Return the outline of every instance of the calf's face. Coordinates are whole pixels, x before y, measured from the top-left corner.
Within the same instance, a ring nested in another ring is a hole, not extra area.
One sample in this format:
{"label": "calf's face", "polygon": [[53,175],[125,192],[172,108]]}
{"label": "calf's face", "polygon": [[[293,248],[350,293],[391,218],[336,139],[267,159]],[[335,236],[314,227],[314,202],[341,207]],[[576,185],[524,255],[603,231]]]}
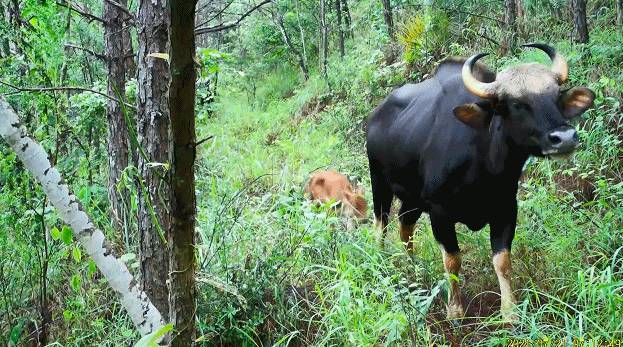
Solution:
{"label": "calf's face", "polygon": [[310,179],[305,189],[311,200],[323,202],[334,201],[339,202],[339,206],[338,211],[343,215],[350,218],[354,218],[360,220],[364,220],[367,215],[367,203],[364,197],[361,187],[354,189],[347,177],[339,173],[332,171],[322,171],[314,174]]}

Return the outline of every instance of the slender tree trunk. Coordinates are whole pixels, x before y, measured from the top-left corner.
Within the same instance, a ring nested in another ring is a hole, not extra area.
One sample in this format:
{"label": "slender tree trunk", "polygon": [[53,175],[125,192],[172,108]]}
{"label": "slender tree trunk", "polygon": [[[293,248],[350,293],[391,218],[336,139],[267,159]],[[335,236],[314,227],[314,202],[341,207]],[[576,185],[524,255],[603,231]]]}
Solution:
{"label": "slender tree trunk", "polygon": [[391,1],[389,0],[381,0],[383,7],[383,12],[385,23],[387,27],[388,34],[391,39],[391,40],[395,40],[395,35],[393,19],[393,11],[391,7]]}
{"label": "slender tree trunk", "polygon": [[586,0],[572,0],[572,4],[573,22],[574,41],[578,43],[588,43],[589,39],[589,35],[587,23],[586,12]]}
{"label": "slender tree trunk", "polygon": [[17,37],[9,41],[10,50],[12,54],[18,55],[22,54],[22,50],[20,46],[20,40],[21,36],[20,29],[22,25],[21,12],[20,6],[18,0],[10,0],[10,2],[8,5],[8,13],[9,21]]}
{"label": "slender tree trunk", "polygon": [[[113,224],[116,230],[122,230],[125,213],[122,200],[116,188],[123,170],[129,165],[129,150],[130,146],[129,133],[122,107],[117,101],[107,100],[108,147],[109,171],[108,193],[113,219]],[[105,53],[108,71],[108,82],[107,93],[123,101],[125,96],[125,76],[123,32],[118,29],[122,27],[124,14],[115,6],[108,1],[103,0],[104,7],[103,18],[105,22],[104,29]]]}
{"label": "slender tree trunk", "polygon": [[348,0],[342,0],[342,8],[344,12],[345,16],[345,20],[347,28],[347,31],[351,39],[355,38],[354,37],[352,25],[352,20],[348,5]]}
{"label": "slender tree trunk", "polygon": [[[3,35],[0,39],[0,58],[6,57],[10,55],[10,42],[9,37],[8,28],[5,28],[2,32]],[[5,23],[10,23],[10,15],[7,6],[6,8],[4,2],[0,1],[0,15],[2,19]]]}
{"label": "slender tree trunk", "polygon": [[501,48],[503,54],[505,54],[513,49],[516,35],[516,15],[517,5],[515,0],[504,0],[505,12],[504,18],[505,28],[505,38]]}
{"label": "slender tree trunk", "polygon": [[295,4],[297,17],[297,21],[301,40],[302,54],[304,64],[306,65],[307,63],[306,42],[304,32],[300,17],[299,2],[298,0],[295,0]]}
{"label": "slender tree trunk", "polygon": [[617,24],[622,32],[623,30],[623,0],[617,0],[616,6],[617,12]]}
{"label": "slender tree trunk", "polygon": [[70,226],[74,237],[82,246],[104,276],[113,290],[119,295],[121,303],[127,311],[130,318],[142,335],[148,334],[158,329],[164,324],[160,313],[147,296],[139,287],[138,283],[128,270],[125,264],[116,257],[106,241],[104,234],[94,226],[88,215],[84,212],[79,201],[70,191],[56,168],[52,166],[48,155],[42,146],[29,137],[24,126],[22,126],[18,117],[8,104],[0,96],[0,135],[13,150],[26,169],[41,183],[41,188],[51,203],[56,209],[61,220]]}
{"label": "slender tree trunk", "polygon": [[196,81],[195,50],[195,37],[194,33],[196,0],[169,0],[171,17],[170,46],[171,81],[170,88],[171,126],[173,143],[171,175],[171,190],[170,195],[172,218],[172,229],[168,236],[171,249],[170,264],[171,273],[170,290],[170,320],[174,323],[175,332],[171,346],[187,347],[193,344],[195,333],[196,294],[195,277],[196,265],[194,247],[196,204],[194,169],[196,154],[195,111]]}
{"label": "slender tree trunk", "polygon": [[341,0],[333,0],[335,1],[336,13],[337,20],[338,36],[338,44],[340,53],[340,57],[344,57],[345,53],[344,40],[344,30],[342,22],[342,15]]}
{"label": "slender tree trunk", "polygon": [[526,36],[526,26],[524,10],[523,0],[515,0],[516,4],[516,33],[517,31],[516,37],[518,41],[525,41],[526,39],[525,34]]}
{"label": "slender tree trunk", "polygon": [[516,4],[516,15],[517,19],[520,19],[524,17],[524,11],[523,4],[523,0],[515,0]]}
{"label": "slender tree trunk", "polygon": [[327,78],[328,40],[328,30],[326,20],[326,0],[320,0],[320,27],[321,33],[320,56],[321,72],[325,79]]}
{"label": "slender tree trunk", "polygon": [[281,33],[285,44],[287,45],[290,50],[297,58],[300,68],[304,75],[305,80],[309,80],[309,72],[306,65],[305,60],[302,54],[294,45],[290,38],[288,33],[287,33],[283,19],[283,16],[276,14],[277,18],[276,20]]}
{"label": "slender tree trunk", "polygon": [[170,145],[171,141],[170,128],[169,93],[170,74],[167,60],[149,55],[153,53],[169,53],[169,13],[166,0],[141,0],[139,4],[138,21],[138,36],[139,40],[138,57],[138,101],[137,130],[140,148],[143,154],[139,155],[138,166],[142,181],[139,185],[138,219],[140,238],[141,285],[168,322],[169,302],[169,293],[167,283],[169,275],[169,257],[166,236],[171,228],[171,216],[167,202],[170,192],[165,165],[170,165]]}

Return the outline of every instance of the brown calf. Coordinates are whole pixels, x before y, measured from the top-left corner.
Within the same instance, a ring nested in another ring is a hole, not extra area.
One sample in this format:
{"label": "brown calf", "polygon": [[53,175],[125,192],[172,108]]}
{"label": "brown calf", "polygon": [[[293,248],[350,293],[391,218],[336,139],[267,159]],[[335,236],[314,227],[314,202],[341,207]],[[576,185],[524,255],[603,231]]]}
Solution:
{"label": "brown calf", "polygon": [[309,196],[311,200],[323,202],[333,201],[340,202],[340,206],[337,209],[338,213],[350,219],[355,219],[361,221],[365,220],[367,215],[367,203],[363,195],[363,191],[361,187],[354,189],[348,178],[344,175],[334,171],[320,171],[313,174],[305,188],[305,191]]}

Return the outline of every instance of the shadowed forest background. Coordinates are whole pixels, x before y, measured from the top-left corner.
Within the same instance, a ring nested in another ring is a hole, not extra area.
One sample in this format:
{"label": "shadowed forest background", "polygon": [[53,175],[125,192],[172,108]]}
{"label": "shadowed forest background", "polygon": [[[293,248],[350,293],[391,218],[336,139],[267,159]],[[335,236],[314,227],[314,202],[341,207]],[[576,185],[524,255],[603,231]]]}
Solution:
{"label": "shadowed forest background", "polygon": [[[467,0],[345,0],[198,0],[193,24],[197,52],[192,62],[182,16],[168,18],[167,1],[109,0],[0,0],[0,93],[15,110],[31,136],[42,145],[98,229],[107,236],[108,246],[128,267],[166,321],[170,311],[181,340],[207,346],[434,346],[499,346],[520,339],[547,341],[561,339],[568,346],[576,339],[622,341],[623,337],[623,0]],[[553,45],[569,62],[571,86],[584,85],[596,92],[595,106],[576,123],[582,145],[569,160],[531,159],[520,182],[518,227],[513,249],[513,279],[521,321],[513,326],[500,322],[498,284],[491,264],[488,231],[472,232],[462,225],[457,228],[464,258],[460,280],[467,317],[455,328],[445,318],[447,279],[427,217],[416,224],[414,256],[407,255],[397,236],[398,222],[391,220],[387,247],[381,249],[371,222],[348,231],[329,205],[316,206],[304,198],[303,187],[313,170],[332,168],[358,179],[371,206],[372,200],[365,146],[366,117],[393,88],[426,78],[443,58],[491,52],[485,63],[496,69],[525,62],[551,63],[544,53],[519,46],[532,41]],[[52,206],[39,185],[4,141],[0,141],[0,345],[107,346],[132,345],[141,338],[113,291]],[[187,111],[192,99],[166,93],[189,87],[188,64],[196,67],[195,114]],[[192,287],[185,287],[167,266],[193,267]],[[169,175],[193,177],[184,188],[169,184]],[[192,328],[178,329],[184,319]]]}

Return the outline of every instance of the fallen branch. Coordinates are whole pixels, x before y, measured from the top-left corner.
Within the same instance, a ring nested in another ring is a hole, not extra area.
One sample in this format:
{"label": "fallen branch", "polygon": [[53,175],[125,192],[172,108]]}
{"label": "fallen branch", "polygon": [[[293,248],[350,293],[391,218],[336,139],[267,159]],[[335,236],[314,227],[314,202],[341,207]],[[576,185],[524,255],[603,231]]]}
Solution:
{"label": "fallen branch", "polygon": [[114,256],[111,249],[107,244],[103,233],[95,227],[89,217],[83,210],[78,200],[69,190],[57,169],[52,166],[43,147],[28,136],[25,127],[20,124],[19,118],[8,103],[0,96],[0,135],[16,153],[26,169],[39,181],[45,194],[56,209],[62,221],[71,226],[74,238],[78,240],[104,276],[113,290],[119,294],[121,303],[128,313],[135,326],[143,336],[158,330],[164,325],[161,315],[145,293],[139,288],[139,284],[129,271],[124,263]]}
{"label": "fallen branch", "polygon": [[[118,103],[122,103],[122,101],[105,93],[96,90],[80,87],[65,86],[59,87],[19,87],[3,81],[0,81],[0,84],[7,86],[16,90],[19,92],[41,92],[64,91],[72,90],[77,91],[89,92],[97,94],[107,98]],[[136,110],[136,106],[123,102],[126,107]]]}
{"label": "fallen branch", "polygon": [[199,35],[208,33],[221,31],[235,27],[239,25],[246,17],[266,4],[272,2],[272,0],[265,0],[250,9],[245,13],[240,16],[236,21],[228,23],[223,23],[212,27],[208,27],[198,28],[195,31],[195,35]]}

